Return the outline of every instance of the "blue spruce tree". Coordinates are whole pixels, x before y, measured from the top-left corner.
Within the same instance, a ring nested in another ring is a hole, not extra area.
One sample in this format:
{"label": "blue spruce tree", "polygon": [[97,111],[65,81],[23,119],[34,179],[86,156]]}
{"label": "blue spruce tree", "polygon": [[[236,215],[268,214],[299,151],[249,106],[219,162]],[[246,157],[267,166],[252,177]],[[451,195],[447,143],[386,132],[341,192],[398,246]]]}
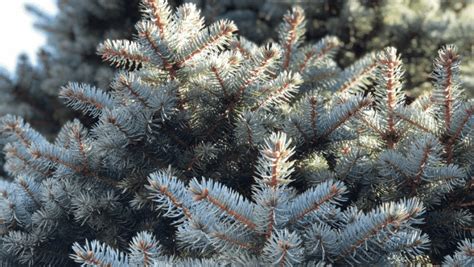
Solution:
{"label": "blue spruce tree", "polygon": [[333,59],[342,44],[336,37],[328,36],[315,43],[304,42],[306,18],[302,8],[296,7],[286,13],[278,30],[278,41],[259,46],[237,34],[238,28],[231,20],[218,20],[207,27],[195,4],[185,4],[174,10],[163,0],[142,0],[142,19],[137,23],[135,39],[108,40],[99,45],[98,52],[104,60],[118,67],[108,90],[81,82],[71,82],[61,88],[59,95],[66,105],[97,121],[86,127],[77,119],[65,123],[53,141],[48,140],[20,117],[8,114],[0,119],[0,133],[6,160],[4,167],[11,180],[0,183],[0,259],[4,265],[70,265],[77,263],[86,266],[224,266],[228,265],[267,266],[385,265],[435,263],[470,265],[473,259],[471,235],[473,102],[463,98],[459,77],[459,56],[453,46],[443,47],[435,61],[433,94],[406,104],[403,92],[403,64],[395,49],[390,47],[364,56],[348,68],[341,69]]}

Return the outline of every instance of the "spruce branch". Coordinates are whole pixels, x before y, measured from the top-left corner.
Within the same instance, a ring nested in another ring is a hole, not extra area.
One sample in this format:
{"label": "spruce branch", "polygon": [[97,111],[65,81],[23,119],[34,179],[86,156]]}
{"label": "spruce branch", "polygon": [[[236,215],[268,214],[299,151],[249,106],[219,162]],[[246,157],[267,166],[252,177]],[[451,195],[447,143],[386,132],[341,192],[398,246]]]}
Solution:
{"label": "spruce branch", "polygon": [[352,96],[344,103],[339,104],[335,106],[331,114],[328,116],[325,129],[321,136],[326,137],[330,135],[342,125],[347,122],[358,114],[362,112],[365,107],[369,106],[372,102],[371,98],[367,97],[356,96]]}
{"label": "spruce branch", "polygon": [[141,64],[147,64],[150,60],[143,52],[143,51],[139,44],[135,42],[127,40],[107,40],[98,46],[97,51],[98,55],[100,55],[104,61],[108,61],[117,67],[134,68],[138,67]]}
{"label": "spruce branch", "polygon": [[168,43],[160,37],[160,32],[158,27],[149,21],[140,21],[136,26],[138,33],[138,42],[144,49],[146,56],[150,58],[150,62],[154,64],[157,68],[162,68],[168,72],[171,78],[174,78],[176,75],[176,70],[174,64],[174,57],[169,49]]}
{"label": "spruce branch", "polygon": [[377,67],[377,63],[376,56],[373,52],[365,56],[357,61],[349,67],[344,70],[340,75],[334,91],[342,94],[347,92],[354,93],[362,93],[366,89],[368,84],[370,84],[370,80],[373,76]]}
{"label": "spruce branch", "polygon": [[[221,253],[229,255],[233,253],[237,254],[254,253],[258,251],[256,244],[257,241],[250,231],[244,227],[235,227],[229,224],[220,222],[215,222],[212,226],[207,228],[207,235],[211,244],[215,250]],[[209,223],[210,219],[207,219],[202,221]]]}
{"label": "spruce branch", "polygon": [[297,73],[294,74],[290,72],[282,72],[278,77],[271,81],[270,81],[268,85],[257,92],[257,96],[258,102],[256,106],[252,110],[254,111],[260,109],[268,109],[275,105],[281,105],[282,103],[289,102],[292,97],[292,95],[296,93],[298,87],[303,81],[300,75]]}
{"label": "spruce branch", "polygon": [[76,110],[81,110],[84,114],[88,114],[93,117],[99,117],[105,108],[109,108],[113,106],[113,99],[105,92],[100,89],[84,84],[73,83],[69,83],[65,86],[60,91],[59,95],[68,106]]}
{"label": "spruce branch", "polygon": [[263,256],[266,261],[267,262],[275,266],[291,266],[295,264],[301,263],[303,260],[303,251],[300,246],[302,242],[301,238],[295,233],[287,231],[286,229],[282,231],[276,231],[271,240],[267,244],[263,250]]}
{"label": "spruce branch", "polygon": [[173,175],[171,169],[161,171],[151,174],[148,179],[149,185],[144,186],[150,191],[150,198],[157,203],[158,208],[166,210],[164,215],[172,218],[184,215],[189,219],[193,217],[189,209],[192,205],[192,201],[185,190],[186,186]]}
{"label": "spruce branch", "polygon": [[306,23],[303,8],[296,6],[283,17],[283,23],[279,27],[278,34],[279,32],[279,39],[283,46],[283,61],[282,66],[283,70],[288,70],[293,55],[296,49],[300,44],[303,40],[305,31],[305,25]]}
{"label": "spruce branch", "polygon": [[328,260],[332,255],[328,254],[337,250],[337,244],[338,236],[336,232],[328,225],[324,223],[315,223],[309,228],[305,232],[303,237],[305,243],[306,253],[311,256],[320,258],[323,261]]}
{"label": "spruce branch", "polygon": [[166,0],[141,0],[141,11],[146,19],[148,19],[154,23],[159,30],[159,36],[163,39],[167,33],[169,24],[171,23],[171,13],[172,15],[171,9],[168,4]]}
{"label": "spruce branch", "polygon": [[[339,253],[335,255],[337,260],[348,256],[348,259],[357,263],[365,262],[376,259],[385,250],[389,249],[390,240],[406,234],[405,230],[410,230],[410,223],[418,224],[421,222],[419,218],[424,212],[424,208],[418,200],[415,199],[405,200],[406,201],[383,203],[378,209],[371,212],[366,215],[361,216],[347,226],[341,234]],[[410,235],[415,235],[416,231]]]}
{"label": "spruce branch", "polygon": [[377,80],[377,85],[375,91],[375,93],[378,111],[384,112],[384,120],[386,121],[387,139],[388,148],[393,148],[395,144],[396,140],[393,140],[397,134],[396,126],[397,120],[395,112],[397,107],[399,106],[402,100],[401,96],[402,80],[403,71],[402,68],[402,63],[399,56],[395,48],[389,47],[379,54],[377,61],[379,67],[376,74]]}
{"label": "spruce branch", "polygon": [[241,77],[234,82],[234,86],[235,98],[227,106],[224,112],[222,112],[215,122],[213,126],[208,129],[205,135],[205,138],[213,134],[224,121],[235,111],[244,100],[244,96],[248,93],[247,89],[253,85],[266,81],[271,77],[277,67],[278,61],[280,58],[281,53],[280,49],[270,45],[264,47],[257,50],[252,58],[236,71],[235,77]]}
{"label": "spruce branch", "polygon": [[190,60],[198,55],[202,53],[207,53],[216,52],[222,49],[226,45],[228,45],[231,39],[233,33],[237,31],[236,25],[232,21],[222,20],[224,21],[219,21],[213,24],[206,30],[200,32],[196,37],[192,39],[188,46],[184,47],[179,56],[176,65],[180,67],[186,64]]}
{"label": "spruce branch", "polygon": [[130,243],[129,256],[130,265],[142,266],[146,267],[154,265],[154,260],[160,256],[161,256],[161,248],[154,236],[147,232],[141,232],[134,236]]}
{"label": "spruce branch", "polygon": [[291,139],[287,139],[286,134],[280,132],[278,133],[273,133],[269,138],[265,140],[265,145],[261,148],[256,170],[258,177],[257,181],[258,185],[253,188],[253,196],[257,204],[255,211],[257,218],[257,228],[259,232],[265,233],[265,239],[267,240],[271,238],[274,232],[284,221],[284,211],[292,193],[286,192],[285,187],[292,181],[288,179],[293,171],[293,166],[294,162],[288,159],[293,155],[294,151],[292,147],[290,147]]}
{"label": "spruce branch", "polygon": [[448,163],[452,163],[454,156],[454,152],[455,144],[459,139],[463,133],[467,133],[472,130],[474,124],[473,120],[474,116],[474,105],[471,103],[467,103],[463,105],[454,113],[452,126],[449,133],[450,135],[445,145],[446,155],[447,153],[447,159]]}
{"label": "spruce branch", "polygon": [[436,104],[437,115],[443,119],[445,131],[446,132],[450,131],[453,113],[456,107],[456,101],[459,97],[460,91],[460,83],[459,79],[460,67],[460,57],[455,46],[451,45],[447,45],[438,51],[438,56],[434,62],[434,68],[432,76],[434,79],[435,89],[433,93],[434,100]]}
{"label": "spruce branch", "polygon": [[5,153],[7,161],[4,166],[4,169],[12,175],[15,176],[23,174],[29,175],[37,179],[41,180],[45,178],[50,176],[53,172],[52,170],[42,165],[38,164],[32,159],[32,155],[28,152],[22,147],[17,144],[7,144],[4,148]]}
{"label": "spruce branch", "polygon": [[362,179],[364,179],[363,177],[369,174],[372,168],[372,164],[369,153],[366,149],[360,148],[350,148],[350,151],[346,152],[344,149],[339,157],[334,170],[335,171],[335,175],[339,180],[343,181],[347,184],[355,184]]}
{"label": "spruce branch", "polygon": [[464,184],[466,175],[462,169],[455,165],[451,164],[443,164],[442,156],[442,146],[436,137],[428,134],[420,136],[415,140],[405,154],[395,151],[388,150],[382,153],[379,158],[379,173],[381,176],[394,181],[399,190],[405,192],[410,196],[417,196],[428,206],[438,205],[441,201],[450,192]]}
{"label": "spruce branch", "polygon": [[236,140],[240,144],[247,144],[251,147],[255,147],[263,142],[264,138],[268,132],[268,129],[260,122],[264,121],[271,120],[271,118],[262,112],[242,111],[238,116],[236,120],[234,132]]}
{"label": "spruce branch", "polygon": [[184,49],[189,45],[189,41],[196,38],[202,31],[205,26],[205,21],[196,5],[192,3],[185,3],[177,8],[173,16],[173,26],[174,30],[173,35],[180,38],[174,38],[173,45],[178,53]]}
{"label": "spruce branch", "polygon": [[403,183],[411,181],[411,177],[406,166],[408,164],[405,157],[397,151],[391,150],[387,150],[380,154],[379,159],[380,168],[379,169],[379,173],[383,176],[387,177],[390,179],[401,179]]}
{"label": "spruce branch", "polygon": [[260,155],[257,165],[257,174],[261,180],[258,181],[262,183],[274,188],[278,186],[288,184],[292,180],[288,179],[293,170],[294,161],[289,161],[289,158],[294,154],[294,149],[290,147],[291,139],[287,137],[285,133],[280,132],[278,133],[274,133],[265,141],[265,145],[262,149]]}
{"label": "spruce branch", "polygon": [[46,142],[46,139],[39,133],[35,130],[31,128],[30,124],[25,122],[23,118],[11,115],[6,115],[0,118],[0,135],[4,138],[4,142],[14,141],[18,141],[26,148],[30,147],[32,143],[37,142]]}
{"label": "spruce branch", "polygon": [[[302,136],[305,142],[309,143],[313,142],[316,138],[320,137],[320,134],[323,129],[324,118],[327,112],[323,105],[323,101],[319,92],[315,91],[310,92],[305,94],[293,105],[294,112],[290,114],[288,122],[286,126],[286,131],[290,132],[290,133],[295,131],[297,132],[292,134]],[[294,139],[298,140],[301,138],[296,138]]]}
{"label": "spruce branch", "polygon": [[87,265],[92,266],[102,267],[123,266],[127,266],[128,259],[127,255],[112,248],[103,243],[102,244],[96,240],[92,241],[85,240],[85,246],[81,246],[78,242],[74,243],[73,248],[74,254],[71,254],[71,258],[78,263]]}
{"label": "spruce branch", "polygon": [[38,198],[39,185],[36,182],[31,179],[19,176],[16,179],[17,184],[20,186],[21,190],[23,190],[31,201],[34,203],[35,207],[39,209],[39,208],[44,207]]}
{"label": "spruce branch", "polygon": [[246,39],[242,36],[237,36],[239,37],[234,37],[231,41],[229,45],[229,47],[232,51],[236,51],[240,53],[245,59],[251,59],[255,51],[258,50],[258,46],[254,43]]}
{"label": "spruce branch", "polygon": [[333,56],[341,45],[341,43],[337,37],[331,36],[327,36],[322,39],[313,45],[308,45],[302,48],[301,53],[297,57],[297,69],[294,71],[298,71],[300,73],[304,73],[307,69],[309,67],[315,64],[321,64],[324,60]]}
{"label": "spruce branch", "polygon": [[322,205],[332,205],[345,200],[346,199],[342,196],[347,193],[347,188],[340,182],[336,182],[331,180],[322,183],[317,186],[306,191],[294,198],[291,203],[290,206],[288,221],[289,224],[293,224],[297,222],[302,220],[305,216],[318,210],[323,208]]}
{"label": "spruce branch", "polygon": [[266,46],[262,49],[260,49],[252,59],[250,68],[243,68],[236,74],[245,78],[237,80],[238,94],[239,99],[245,92],[248,87],[254,83],[258,81],[264,81],[268,79],[273,73],[275,66],[280,58],[281,51],[278,48],[270,46]]}
{"label": "spruce branch", "polygon": [[410,166],[410,170],[414,176],[412,182],[412,195],[416,190],[416,186],[420,184],[422,179],[425,177],[426,168],[430,163],[437,159],[432,159],[434,154],[439,153],[439,144],[436,139],[432,136],[427,136],[427,138],[421,139],[424,141],[415,143],[415,145],[412,149],[412,153],[413,157],[411,159],[414,161],[408,162],[415,165],[415,167]]}
{"label": "spruce branch", "polygon": [[111,84],[111,88],[114,88],[114,93],[118,93],[123,94],[121,98],[130,98],[130,102],[134,102],[137,101],[142,104],[146,108],[150,108],[149,100],[148,100],[151,96],[151,89],[146,87],[141,81],[141,79],[132,73],[123,72],[119,72]]}
{"label": "spruce branch", "polygon": [[427,133],[436,135],[438,131],[436,120],[429,114],[425,113],[419,113],[418,110],[410,106],[408,107],[404,107],[400,108],[395,112],[397,117],[401,120]]}
{"label": "spruce branch", "polygon": [[256,224],[254,223],[252,218],[253,208],[253,204],[232,190],[222,185],[211,180],[202,179],[200,182],[194,178],[189,185],[189,190],[193,197],[194,201],[200,202],[201,201],[208,203],[209,211],[212,214],[217,214],[222,213],[229,218],[229,220],[241,223],[245,226],[252,230],[256,229]]}
{"label": "spruce branch", "polygon": [[466,239],[464,240],[458,244],[458,249],[453,256],[446,256],[443,262],[443,265],[450,266],[469,266],[473,264],[474,262],[474,245],[472,240]]}

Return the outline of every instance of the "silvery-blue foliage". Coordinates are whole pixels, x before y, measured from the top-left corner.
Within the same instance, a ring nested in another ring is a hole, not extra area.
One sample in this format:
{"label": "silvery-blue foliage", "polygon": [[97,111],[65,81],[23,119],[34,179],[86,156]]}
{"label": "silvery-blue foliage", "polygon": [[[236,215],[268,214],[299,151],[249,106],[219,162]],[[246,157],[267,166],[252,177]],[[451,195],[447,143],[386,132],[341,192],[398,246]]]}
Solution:
{"label": "silvery-blue foliage", "polygon": [[[407,104],[403,95],[403,64],[395,49],[389,48],[370,54],[342,71],[333,59],[341,43],[337,38],[329,36],[313,45],[304,43],[305,13],[297,6],[285,14],[277,41],[259,46],[236,34],[237,26],[230,20],[221,20],[206,26],[195,5],[185,4],[174,10],[163,0],[143,0],[141,6],[144,17],[137,23],[135,39],[103,42],[97,50],[103,59],[121,68],[113,78],[110,89],[72,82],[61,88],[60,96],[69,106],[97,119],[89,128],[77,120],[66,123],[53,141],[43,137],[20,117],[11,115],[0,118],[0,134],[6,157],[5,171],[13,180],[0,184],[0,259],[4,262],[35,265],[67,265],[74,261],[83,265],[154,266],[173,264],[180,266],[240,264],[247,265],[345,265],[419,263],[426,257],[435,262],[454,250],[456,242],[470,236],[472,216],[469,206],[471,194],[469,177],[472,173],[472,102],[462,100],[457,74],[459,58],[453,46],[441,48],[435,67],[435,95]],[[416,115],[424,111],[428,119]]]}

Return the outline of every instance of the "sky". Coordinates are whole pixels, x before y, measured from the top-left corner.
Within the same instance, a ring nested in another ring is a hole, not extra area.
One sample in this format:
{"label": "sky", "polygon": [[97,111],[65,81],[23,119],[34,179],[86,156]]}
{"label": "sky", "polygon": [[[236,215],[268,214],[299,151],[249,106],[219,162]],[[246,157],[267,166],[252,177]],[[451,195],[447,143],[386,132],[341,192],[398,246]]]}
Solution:
{"label": "sky", "polygon": [[12,72],[15,68],[18,55],[25,52],[33,63],[36,58],[36,53],[41,46],[46,42],[44,34],[40,31],[33,28],[34,18],[25,10],[24,5],[27,3],[33,3],[48,13],[52,14],[56,11],[55,0],[5,0],[0,3],[0,68],[4,68]]}

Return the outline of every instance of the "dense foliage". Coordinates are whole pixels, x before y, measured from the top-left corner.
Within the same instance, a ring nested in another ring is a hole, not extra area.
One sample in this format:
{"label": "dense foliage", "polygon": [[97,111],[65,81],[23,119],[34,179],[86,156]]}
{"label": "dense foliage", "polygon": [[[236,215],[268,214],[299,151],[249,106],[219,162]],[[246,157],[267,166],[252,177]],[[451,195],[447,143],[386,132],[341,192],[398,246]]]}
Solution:
{"label": "dense foliage", "polygon": [[195,5],[185,4],[174,10],[163,0],[142,0],[141,5],[142,19],[137,23],[135,39],[106,40],[97,49],[104,60],[120,68],[113,77],[109,90],[83,83],[71,82],[61,88],[59,99],[96,123],[86,127],[77,119],[64,124],[54,141],[50,141],[17,116],[8,114],[0,119],[0,133],[5,153],[5,172],[13,180],[0,183],[0,258],[5,265],[70,265],[74,262],[94,266],[149,266],[173,263],[179,266],[218,266],[237,263],[246,266],[291,265],[380,265],[418,263],[442,263],[462,266],[472,264],[474,256],[471,236],[473,195],[472,190],[474,104],[463,95],[460,73],[460,57],[455,46],[447,45],[440,50],[434,62],[433,91],[407,104],[404,92],[404,66],[395,48],[390,47],[365,55],[343,70],[334,59],[343,44],[337,37],[328,36],[315,43],[304,42],[306,20],[303,8],[295,7],[286,13],[278,28],[277,41],[260,46],[236,34],[239,28],[230,20],[220,20],[207,26]]}
{"label": "dense foliage", "polygon": [[474,54],[472,43],[474,36],[474,23],[471,16],[474,11],[474,1],[468,0],[374,0],[370,1],[362,0],[263,0],[259,1],[237,0],[191,0],[203,8],[205,16],[211,21],[216,18],[230,18],[236,22],[242,35],[258,43],[277,37],[274,30],[280,22],[281,17],[293,5],[300,5],[304,8],[307,19],[308,39],[317,40],[327,35],[336,35],[344,42],[336,57],[336,61],[342,66],[348,66],[357,58],[368,52],[382,49],[387,46],[395,46],[402,54],[402,58],[406,66],[405,81],[408,85],[406,93],[411,97],[416,97],[425,91],[429,91],[430,83],[425,77],[431,72],[431,56],[445,44],[452,43],[459,47],[464,59],[463,67],[461,73],[463,81],[470,97],[474,96],[474,82],[473,78],[474,70]]}

